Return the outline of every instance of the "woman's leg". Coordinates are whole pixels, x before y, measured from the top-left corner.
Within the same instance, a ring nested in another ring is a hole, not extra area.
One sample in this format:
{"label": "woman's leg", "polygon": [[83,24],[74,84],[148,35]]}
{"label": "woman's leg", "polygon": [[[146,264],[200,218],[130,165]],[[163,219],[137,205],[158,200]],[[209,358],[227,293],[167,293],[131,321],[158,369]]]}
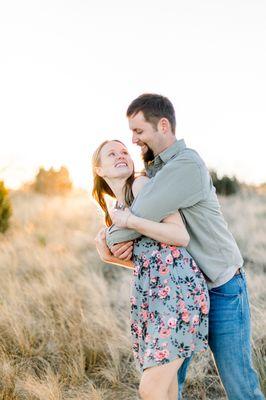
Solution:
{"label": "woman's leg", "polygon": [[168,390],[168,396],[169,400],[177,400],[178,398],[178,382],[176,374],[173,378]]}
{"label": "woman's leg", "polygon": [[139,393],[142,400],[177,400],[177,391],[176,394],[176,398],[170,397],[169,394],[169,389],[171,385],[174,378],[177,382],[177,372],[181,365],[184,359],[178,358],[176,360],[160,366],[155,366],[145,369],[141,377],[139,388]]}

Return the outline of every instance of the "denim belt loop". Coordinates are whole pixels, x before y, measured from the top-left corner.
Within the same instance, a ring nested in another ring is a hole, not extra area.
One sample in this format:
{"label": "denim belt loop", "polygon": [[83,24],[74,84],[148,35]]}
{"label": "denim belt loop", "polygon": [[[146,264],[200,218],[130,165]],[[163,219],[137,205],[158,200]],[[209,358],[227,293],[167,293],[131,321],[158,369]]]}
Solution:
{"label": "denim belt loop", "polygon": [[244,277],[246,274],[246,273],[243,267],[244,266],[240,267],[240,272]]}

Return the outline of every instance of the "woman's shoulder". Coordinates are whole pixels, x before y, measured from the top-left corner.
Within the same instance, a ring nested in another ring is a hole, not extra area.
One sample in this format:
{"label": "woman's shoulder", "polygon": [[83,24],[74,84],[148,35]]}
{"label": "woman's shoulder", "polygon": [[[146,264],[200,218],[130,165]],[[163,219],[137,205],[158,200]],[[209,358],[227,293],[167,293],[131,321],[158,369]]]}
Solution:
{"label": "woman's shoulder", "polygon": [[149,180],[149,178],[145,175],[141,174],[143,175],[136,176],[133,182],[132,187],[132,191],[135,198],[139,192],[142,188]]}

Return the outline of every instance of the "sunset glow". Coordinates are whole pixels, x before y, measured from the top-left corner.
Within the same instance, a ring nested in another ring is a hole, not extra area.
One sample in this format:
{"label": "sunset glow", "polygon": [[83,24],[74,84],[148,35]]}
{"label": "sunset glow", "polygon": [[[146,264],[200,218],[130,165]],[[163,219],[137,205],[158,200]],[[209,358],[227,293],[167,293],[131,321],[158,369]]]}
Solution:
{"label": "sunset glow", "polygon": [[4,179],[8,187],[18,188],[23,182],[33,179],[39,166],[59,168],[62,164],[68,168],[75,185],[88,189],[91,184],[90,158],[97,145],[103,140],[114,138],[124,141],[132,153],[137,169],[141,168],[138,149],[133,146],[125,115],[127,105],[142,92],[156,92],[168,96],[175,106],[177,121],[177,139],[184,138],[188,146],[196,149],[204,159],[208,167],[216,169],[220,174],[236,175],[240,180],[250,183],[266,182],[266,174],[263,166],[264,152],[266,94],[266,41],[266,3],[258,0],[232,1],[205,0],[200,2],[193,0],[186,2],[167,0],[162,3],[158,1],[135,2],[131,3],[116,0],[111,3],[103,0],[98,2],[51,0],[43,2],[14,0],[10,2],[2,2],[0,8],[0,35],[4,39],[0,45],[1,66],[0,71],[1,88],[0,99],[1,114],[0,179]]}

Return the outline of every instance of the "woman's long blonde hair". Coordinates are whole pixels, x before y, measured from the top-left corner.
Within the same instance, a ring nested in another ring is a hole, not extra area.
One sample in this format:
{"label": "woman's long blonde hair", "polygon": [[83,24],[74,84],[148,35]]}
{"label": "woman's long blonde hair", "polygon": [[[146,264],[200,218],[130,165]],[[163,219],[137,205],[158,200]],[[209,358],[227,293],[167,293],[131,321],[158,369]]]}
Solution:
{"label": "woman's long blonde hair", "polygon": [[[109,186],[103,178],[98,175],[95,168],[100,166],[100,153],[104,145],[110,142],[114,141],[120,143],[124,145],[121,141],[117,140],[106,140],[98,146],[93,155],[92,160],[93,182],[92,196],[98,203],[104,212],[105,216],[105,222],[108,227],[112,225],[112,221],[110,215],[109,215],[105,197],[106,194],[114,198],[116,197],[113,192]],[[130,177],[126,180],[124,188],[125,194],[125,202],[128,207],[132,204],[134,197],[132,191],[132,185],[135,178],[134,166],[133,171]]]}

